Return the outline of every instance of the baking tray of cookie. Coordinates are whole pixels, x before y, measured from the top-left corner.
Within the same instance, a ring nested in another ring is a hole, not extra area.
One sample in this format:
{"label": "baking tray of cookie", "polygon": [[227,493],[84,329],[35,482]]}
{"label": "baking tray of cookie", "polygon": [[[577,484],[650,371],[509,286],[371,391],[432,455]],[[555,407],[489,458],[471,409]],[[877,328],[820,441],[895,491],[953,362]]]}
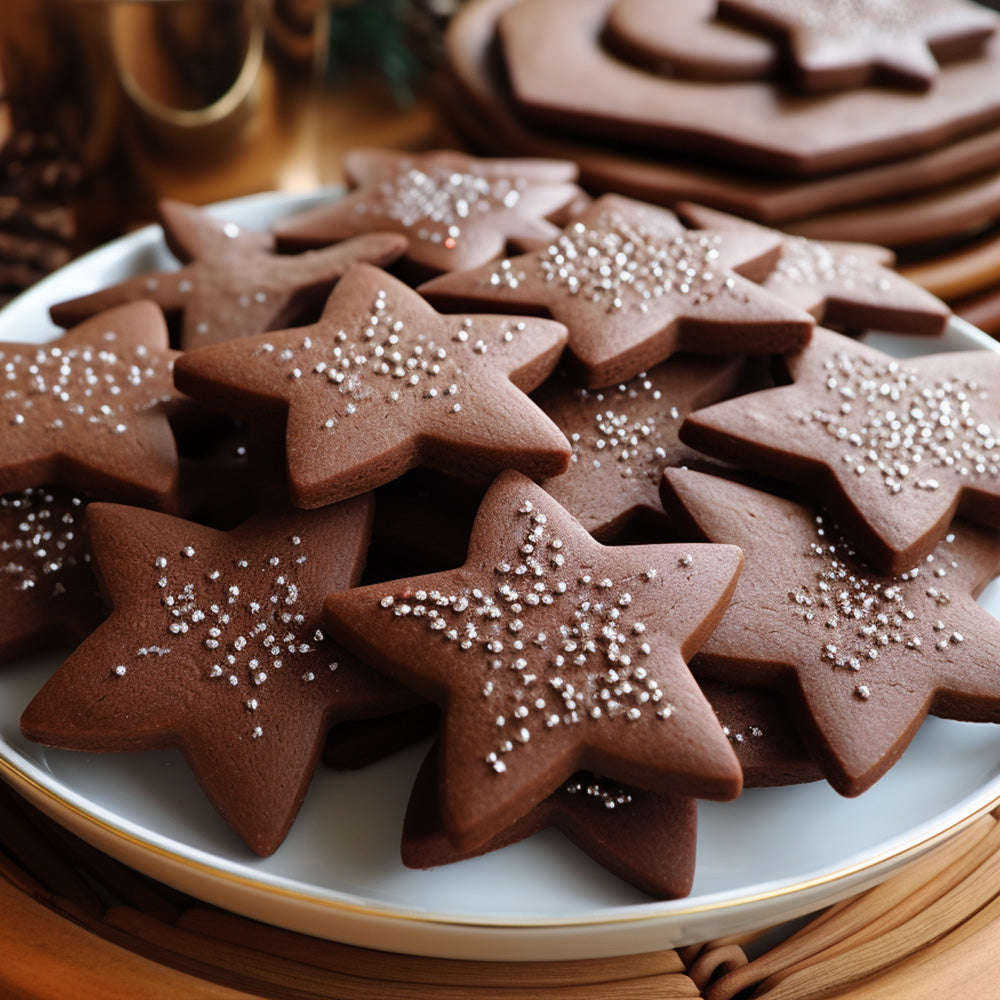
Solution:
{"label": "baking tray of cookie", "polygon": [[[287,841],[272,856],[259,859],[243,848],[209,806],[180,756],[171,752],[97,755],[57,751],[29,743],[19,734],[19,716],[60,659],[46,654],[9,665],[0,674],[0,774],[48,814],[109,854],[171,885],[229,909],[290,929],[362,946],[444,957],[474,959],[561,959],[639,953],[761,927],[803,914],[873,884],[1000,801],[1000,744],[992,727],[928,719],[898,764],[874,787],[856,799],[841,798],[823,782],[786,788],[747,790],[735,803],[700,803],[696,876],[688,898],[655,903],[599,868],[551,830],[487,856],[428,871],[408,871],[399,861],[399,832],[410,786],[426,748],[419,746],[359,772],[319,771]],[[170,263],[158,227],[133,234],[83,258],[40,284],[0,313],[0,338],[42,341],[56,334],[46,317],[49,304]],[[312,196],[264,195],[219,207],[224,216],[258,229],[334,193],[322,192]],[[995,347],[990,339],[958,320],[932,350]],[[927,351],[927,338],[870,335],[879,348],[902,357]],[[1000,613],[1000,587],[993,585],[980,600],[989,610]]]}

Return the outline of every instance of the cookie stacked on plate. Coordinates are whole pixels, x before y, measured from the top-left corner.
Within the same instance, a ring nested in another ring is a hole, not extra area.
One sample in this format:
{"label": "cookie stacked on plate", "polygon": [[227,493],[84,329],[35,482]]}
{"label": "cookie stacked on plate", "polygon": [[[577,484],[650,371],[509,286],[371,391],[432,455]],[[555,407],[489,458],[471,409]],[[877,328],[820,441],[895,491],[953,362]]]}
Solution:
{"label": "cookie stacked on plate", "polygon": [[593,192],[616,191],[666,205],[689,199],[812,238],[884,243],[913,261],[948,261],[949,273],[925,273],[932,287],[957,301],[996,285],[997,221],[1000,217],[1000,111],[998,14],[971,0],[937,0],[914,7],[901,1],[866,4],[812,0],[775,4],[721,0],[471,0],[452,24],[447,41],[447,84],[442,87],[438,107],[462,141],[481,153],[509,152],[570,158],[579,165],[583,185]]}
{"label": "cookie stacked on plate", "polygon": [[[403,859],[419,867],[475,855],[554,824],[603,864],[653,895],[682,896],[692,884],[696,798],[733,799],[744,786],[825,778],[854,795],[886,771],[928,711],[971,720],[1000,718],[1000,694],[984,666],[997,653],[998,627],[973,598],[999,567],[1000,475],[998,356],[987,350],[902,362],[818,326],[877,327],[931,338],[947,324],[947,308],[891,270],[878,248],[793,238],[690,204],[680,214],[615,194],[588,201],[566,163],[474,159],[449,152],[414,155],[366,151],[352,158],[353,190],[261,234],[181,205],[164,205],[164,229],[179,264],[52,307],[73,328],[49,344],[4,344],[6,446],[0,477],[16,513],[33,498],[75,489],[68,514],[25,515],[1,544],[11,553],[31,533],[42,562],[63,537],[42,533],[55,520],[90,546],[65,564],[93,563],[97,581],[67,579],[62,590],[105,599],[108,617],[69,636],[78,645],[23,712],[23,733],[51,745],[95,751],[179,746],[215,807],[255,853],[274,852],[290,826],[320,756],[355,767],[422,735],[438,735],[412,794],[403,836]],[[36,593],[44,568],[14,583]]]}

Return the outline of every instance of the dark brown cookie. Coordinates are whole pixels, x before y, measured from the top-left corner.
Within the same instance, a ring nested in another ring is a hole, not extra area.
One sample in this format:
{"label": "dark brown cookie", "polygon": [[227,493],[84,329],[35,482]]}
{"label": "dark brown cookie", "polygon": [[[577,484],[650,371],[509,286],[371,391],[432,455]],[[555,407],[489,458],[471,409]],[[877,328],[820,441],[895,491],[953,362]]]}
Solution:
{"label": "dark brown cookie", "polygon": [[796,70],[796,82],[807,92],[825,92],[857,88],[879,81],[926,90],[936,82],[939,61],[975,57],[995,31],[1000,18],[980,5],[962,0],[888,0],[876,3],[859,3],[854,0],[718,0],[718,16],[776,35],[786,43]]}
{"label": "dark brown cookie", "polygon": [[682,464],[699,457],[695,451],[680,443],[677,433],[687,413],[728,396],[737,385],[743,364],[737,359],[678,354],[650,371],[605,391],[580,388],[567,375],[555,375],[533,394],[533,398],[570,440],[573,452],[568,470],[541,483],[548,493],[572,514],[600,542],[616,541],[636,523],[666,522],[658,494],[663,467]]}
{"label": "dark brown cookie", "polygon": [[686,229],[671,211],[618,196],[606,194],[586,209],[547,248],[472,270],[444,275],[421,286],[420,291],[433,303],[449,309],[494,307],[550,315],[569,329],[569,350],[589,388],[599,388],[632,378],[678,351],[737,353],[793,350],[809,340],[813,318],[753,284],[767,276],[780,256],[778,236]]}
{"label": "dark brown cookie", "polygon": [[530,159],[480,159],[449,150],[418,154],[381,150],[357,150],[346,155],[343,168],[353,189],[347,196],[277,223],[274,228],[279,245],[286,250],[318,246],[377,229],[402,233],[409,243],[405,258],[426,276],[479,265],[503,255],[511,245],[522,249],[545,243],[559,231],[551,221],[580,198],[583,192],[574,184],[578,168],[569,161]]}
{"label": "dark brown cookie", "polygon": [[[579,141],[551,128],[535,128],[521,118],[510,101],[502,65],[494,57],[494,29],[499,14],[520,0],[481,0],[463,6],[451,23],[446,41],[449,78],[437,101],[438,109],[471,147],[484,153],[515,152],[520,154],[571,159],[580,167],[581,181],[592,193],[616,192],[667,206],[681,199],[706,204],[772,225],[870,203],[880,217],[858,236],[863,219],[851,220],[856,230],[851,236],[829,232],[812,236],[886,242],[886,231],[899,231],[917,207],[904,200],[891,215],[884,203],[920,193],[930,193],[995,169],[1000,153],[1000,131],[995,128],[955,138],[919,153],[858,168],[804,178],[791,178],[742,169],[740,158],[730,155],[720,163],[692,162],[681,152],[658,151],[656,158],[624,147],[617,139],[606,143]],[[651,0],[659,9],[662,0]]]}
{"label": "dark brown cookie", "polygon": [[410,868],[429,868],[485,854],[517,842],[551,826],[558,829],[599,864],[651,896],[666,899],[681,898],[689,894],[694,875],[697,819],[696,800],[635,789],[580,771],[524,816],[475,849],[460,850],[449,841],[438,803],[437,747],[427,755],[414,784],[405,817],[401,848],[402,861]]}
{"label": "dark brown cookie", "polygon": [[329,732],[323,751],[323,760],[326,765],[338,770],[353,770],[365,767],[434,734],[439,727],[440,713],[435,705],[422,704],[417,706],[379,718],[345,722],[334,725]]}
{"label": "dark brown cookie", "polygon": [[746,563],[729,609],[692,664],[698,676],[778,689],[809,748],[833,786],[844,795],[858,795],[882,776],[904,751],[927,713],[969,720],[1000,720],[1000,684],[995,667],[1000,651],[1000,624],[974,599],[1000,568],[1000,542],[995,531],[957,524],[931,553],[892,576],[869,569],[833,528],[830,519],[795,503],[719,478],[675,468],[664,473],[664,500],[678,524],[686,521],[693,536],[742,546]]}
{"label": "dark brown cookie", "polygon": [[563,435],[523,393],[535,389],[554,368],[565,342],[565,328],[551,321],[499,316],[441,316],[407,286],[374,267],[356,264],[337,285],[317,325],[237,340],[187,353],[177,360],[176,383],[185,393],[250,421],[282,427],[287,418],[287,460],[292,502],[305,507],[319,506],[373,489],[419,464],[472,476],[487,477],[508,465],[540,477],[564,470],[571,450]]}
{"label": "dark brown cookie", "polygon": [[455,570],[332,594],[325,607],[333,634],[366,661],[400,679],[442,707],[442,809],[449,836],[460,849],[473,848],[535,806],[581,768],[654,791],[726,799],[738,794],[742,783],[737,760],[713,713],[684,665],[725,609],[741,559],[737,548],[655,545],[610,548],[601,546],[536,484],[512,471],[499,476],[480,506],[465,565]]}
{"label": "dark brown cookie", "polygon": [[114,751],[179,747],[214,806],[254,852],[266,856],[279,846],[300,806],[331,722],[399,710],[412,700],[407,692],[363,667],[324,637],[319,616],[324,594],[358,580],[372,511],[371,498],[358,498],[318,512],[274,511],[258,516],[231,532],[221,532],[165,515],[115,505],[93,504],[87,509],[95,564],[112,606],[111,616],[66,660],[24,711],[21,731],[33,741],[79,750]]}
{"label": "dark brown cookie", "polygon": [[69,327],[109,308],[143,299],[154,300],[179,327],[179,346],[185,350],[290,326],[311,308],[321,305],[336,282],[353,263],[362,261],[381,265],[395,261],[407,246],[404,239],[393,233],[372,233],[320,250],[289,256],[275,254],[273,237],[211,215],[198,208],[167,199],[160,203],[159,210],[166,243],[183,265],[177,270],[137,275],[121,283],[52,306],[49,313],[57,324]]}
{"label": "dark brown cookie", "polygon": [[615,0],[523,0],[499,15],[498,32],[514,101],[522,118],[544,127],[577,132],[604,144],[641,143],[643,147],[700,154],[718,163],[736,163],[786,176],[809,176],[855,168],[927,151],[1000,121],[1000,39],[994,37],[979,57],[954,61],[942,69],[933,87],[923,93],[885,88],[867,88],[810,97],[791,95],[768,80],[711,84],[647,73],[619,60],[600,44],[600,35]]}
{"label": "dark brown cookie", "polygon": [[703,679],[699,682],[739,760],[743,774],[745,788],[781,786],[809,782],[822,778],[822,771],[804,746],[793,721],[780,695],[769,689]]}
{"label": "dark brown cookie", "polygon": [[[764,288],[809,312],[823,325],[852,330],[882,330],[907,333],[936,334],[943,331],[951,312],[946,305],[921,287],[905,279],[891,269],[896,256],[885,248],[871,244],[821,242],[800,237],[781,235],[782,252],[774,270],[763,282]],[[760,231],[756,224],[701,206],[682,204],[676,208],[680,216],[689,224],[719,231]]]}
{"label": "dark brown cookie", "polygon": [[900,361],[865,344],[819,329],[807,349],[786,359],[793,384],[757,392],[689,414],[679,433],[683,442],[715,456],[784,480],[805,484],[832,512],[857,549],[874,565],[886,571],[903,572],[932,550],[957,514],[982,523],[1000,524],[1000,354],[985,350],[932,354]]}
{"label": "dark brown cookie", "polygon": [[159,309],[151,303],[140,302],[103,313],[71,330],[61,338],[45,343],[0,342],[0,362],[5,390],[0,398],[0,424],[3,428],[3,446],[0,450],[0,491],[10,492],[33,486],[56,484],[95,497],[140,503],[172,510],[177,504],[178,458],[168,416],[182,399],[172,385],[173,352],[168,349],[166,324]]}
{"label": "dark brown cookie", "polygon": [[780,54],[770,40],[716,18],[718,4],[713,0],[618,0],[609,10],[601,39],[614,54],[630,63],[656,73],[688,79],[725,82],[766,79],[778,70]]}
{"label": "dark brown cookie", "polygon": [[988,171],[903,198],[887,199],[878,203],[822,213],[789,222],[784,227],[790,232],[814,239],[874,242],[897,248],[910,248],[911,253],[919,252],[922,245],[938,240],[979,236],[984,228],[1000,217],[1000,173],[994,163]]}
{"label": "dark brown cookie", "polygon": [[98,625],[106,613],[90,563],[90,545],[84,517],[85,499],[62,489],[39,487],[0,497],[0,660],[8,660],[52,645],[77,643]]}

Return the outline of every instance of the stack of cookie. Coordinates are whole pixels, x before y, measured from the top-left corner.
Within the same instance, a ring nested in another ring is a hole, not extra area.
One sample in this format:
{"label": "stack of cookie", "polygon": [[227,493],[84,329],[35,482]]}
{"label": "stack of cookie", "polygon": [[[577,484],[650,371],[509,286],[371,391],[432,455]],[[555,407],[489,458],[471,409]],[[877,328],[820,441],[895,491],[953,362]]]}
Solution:
{"label": "stack of cookie", "polygon": [[[787,236],[690,203],[681,214],[616,194],[587,202],[568,162],[472,159],[452,152],[411,155],[364,151],[349,160],[352,191],[261,234],[171,203],[162,216],[178,268],[132,278],[51,310],[73,329],[48,345],[3,344],[5,444],[0,479],[14,514],[4,540],[11,589],[32,593],[35,626],[13,652],[46,643],[59,601],[105,599],[68,638],[77,646],[25,709],[21,729],[31,740],[84,751],[180,747],[214,806],[255,853],[279,848],[321,755],[355,767],[422,735],[438,734],[413,790],[402,835],[405,863],[422,868],[492,850],[553,824],[614,872],[655,896],[688,893],[695,862],[695,799],[732,800],[746,786],[826,779],[845,795],[862,793],[895,762],[927,714],[1000,722],[1000,626],[974,599],[1000,567],[1000,383],[1000,352],[941,353],[904,364],[816,323],[936,336],[950,318],[943,304],[891,271],[877,248]],[[22,512],[60,489],[84,518]],[[69,536],[83,544],[71,560],[80,578],[58,577]]]}
{"label": "stack of cookie", "polygon": [[569,157],[580,166],[583,185],[593,192],[617,191],[669,206],[679,199],[691,200],[811,238],[880,242],[899,252],[925,287],[973,310],[969,317],[1000,330],[1000,234],[1000,39],[996,37],[997,13],[969,0],[929,0],[920,4],[810,1],[772,3],[732,0],[472,0],[453,22],[448,38],[448,80],[437,103],[459,138],[477,152]]}

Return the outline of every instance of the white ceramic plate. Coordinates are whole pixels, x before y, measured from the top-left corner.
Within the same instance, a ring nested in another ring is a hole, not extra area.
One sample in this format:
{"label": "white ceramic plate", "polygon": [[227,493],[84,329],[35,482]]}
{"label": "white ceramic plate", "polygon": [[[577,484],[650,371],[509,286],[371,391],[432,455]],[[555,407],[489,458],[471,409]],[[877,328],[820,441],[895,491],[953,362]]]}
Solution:
{"label": "white ceramic plate", "polygon": [[[408,871],[398,860],[398,837],[410,783],[425,749],[421,746],[359,773],[339,774],[320,769],[287,842],[269,859],[256,858],[240,844],[210,808],[179,755],[167,753],[93,755],[45,749],[20,738],[19,714],[60,660],[49,654],[0,669],[0,774],[48,814],[107,853],[167,883],[213,903],[276,925],[348,943],[409,953],[469,959],[562,959],[629,954],[682,945],[786,921],[868,887],[1000,802],[1000,733],[994,726],[928,720],[901,761],[873,788],[856,800],[842,799],[822,783],[792,788],[747,791],[733,804],[703,803],[699,813],[698,863],[693,893],[684,901],[652,902],[606,873],[551,830],[490,856],[427,872]],[[156,227],[143,230],[81,258],[0,311],[0,339],[45,340],[57,333],[47,319],[47,305],[145,270],[170,266]],[[878,335],[879,347],[900,355],[973,347],[997,348],[988,337],[957,321],[942,341]],[[267,195],[219,206],[221,215],[263,228],[275,217],[305,206],[318,196]],[[999,584],[988,590],[982,601],[1000,616]]]}

